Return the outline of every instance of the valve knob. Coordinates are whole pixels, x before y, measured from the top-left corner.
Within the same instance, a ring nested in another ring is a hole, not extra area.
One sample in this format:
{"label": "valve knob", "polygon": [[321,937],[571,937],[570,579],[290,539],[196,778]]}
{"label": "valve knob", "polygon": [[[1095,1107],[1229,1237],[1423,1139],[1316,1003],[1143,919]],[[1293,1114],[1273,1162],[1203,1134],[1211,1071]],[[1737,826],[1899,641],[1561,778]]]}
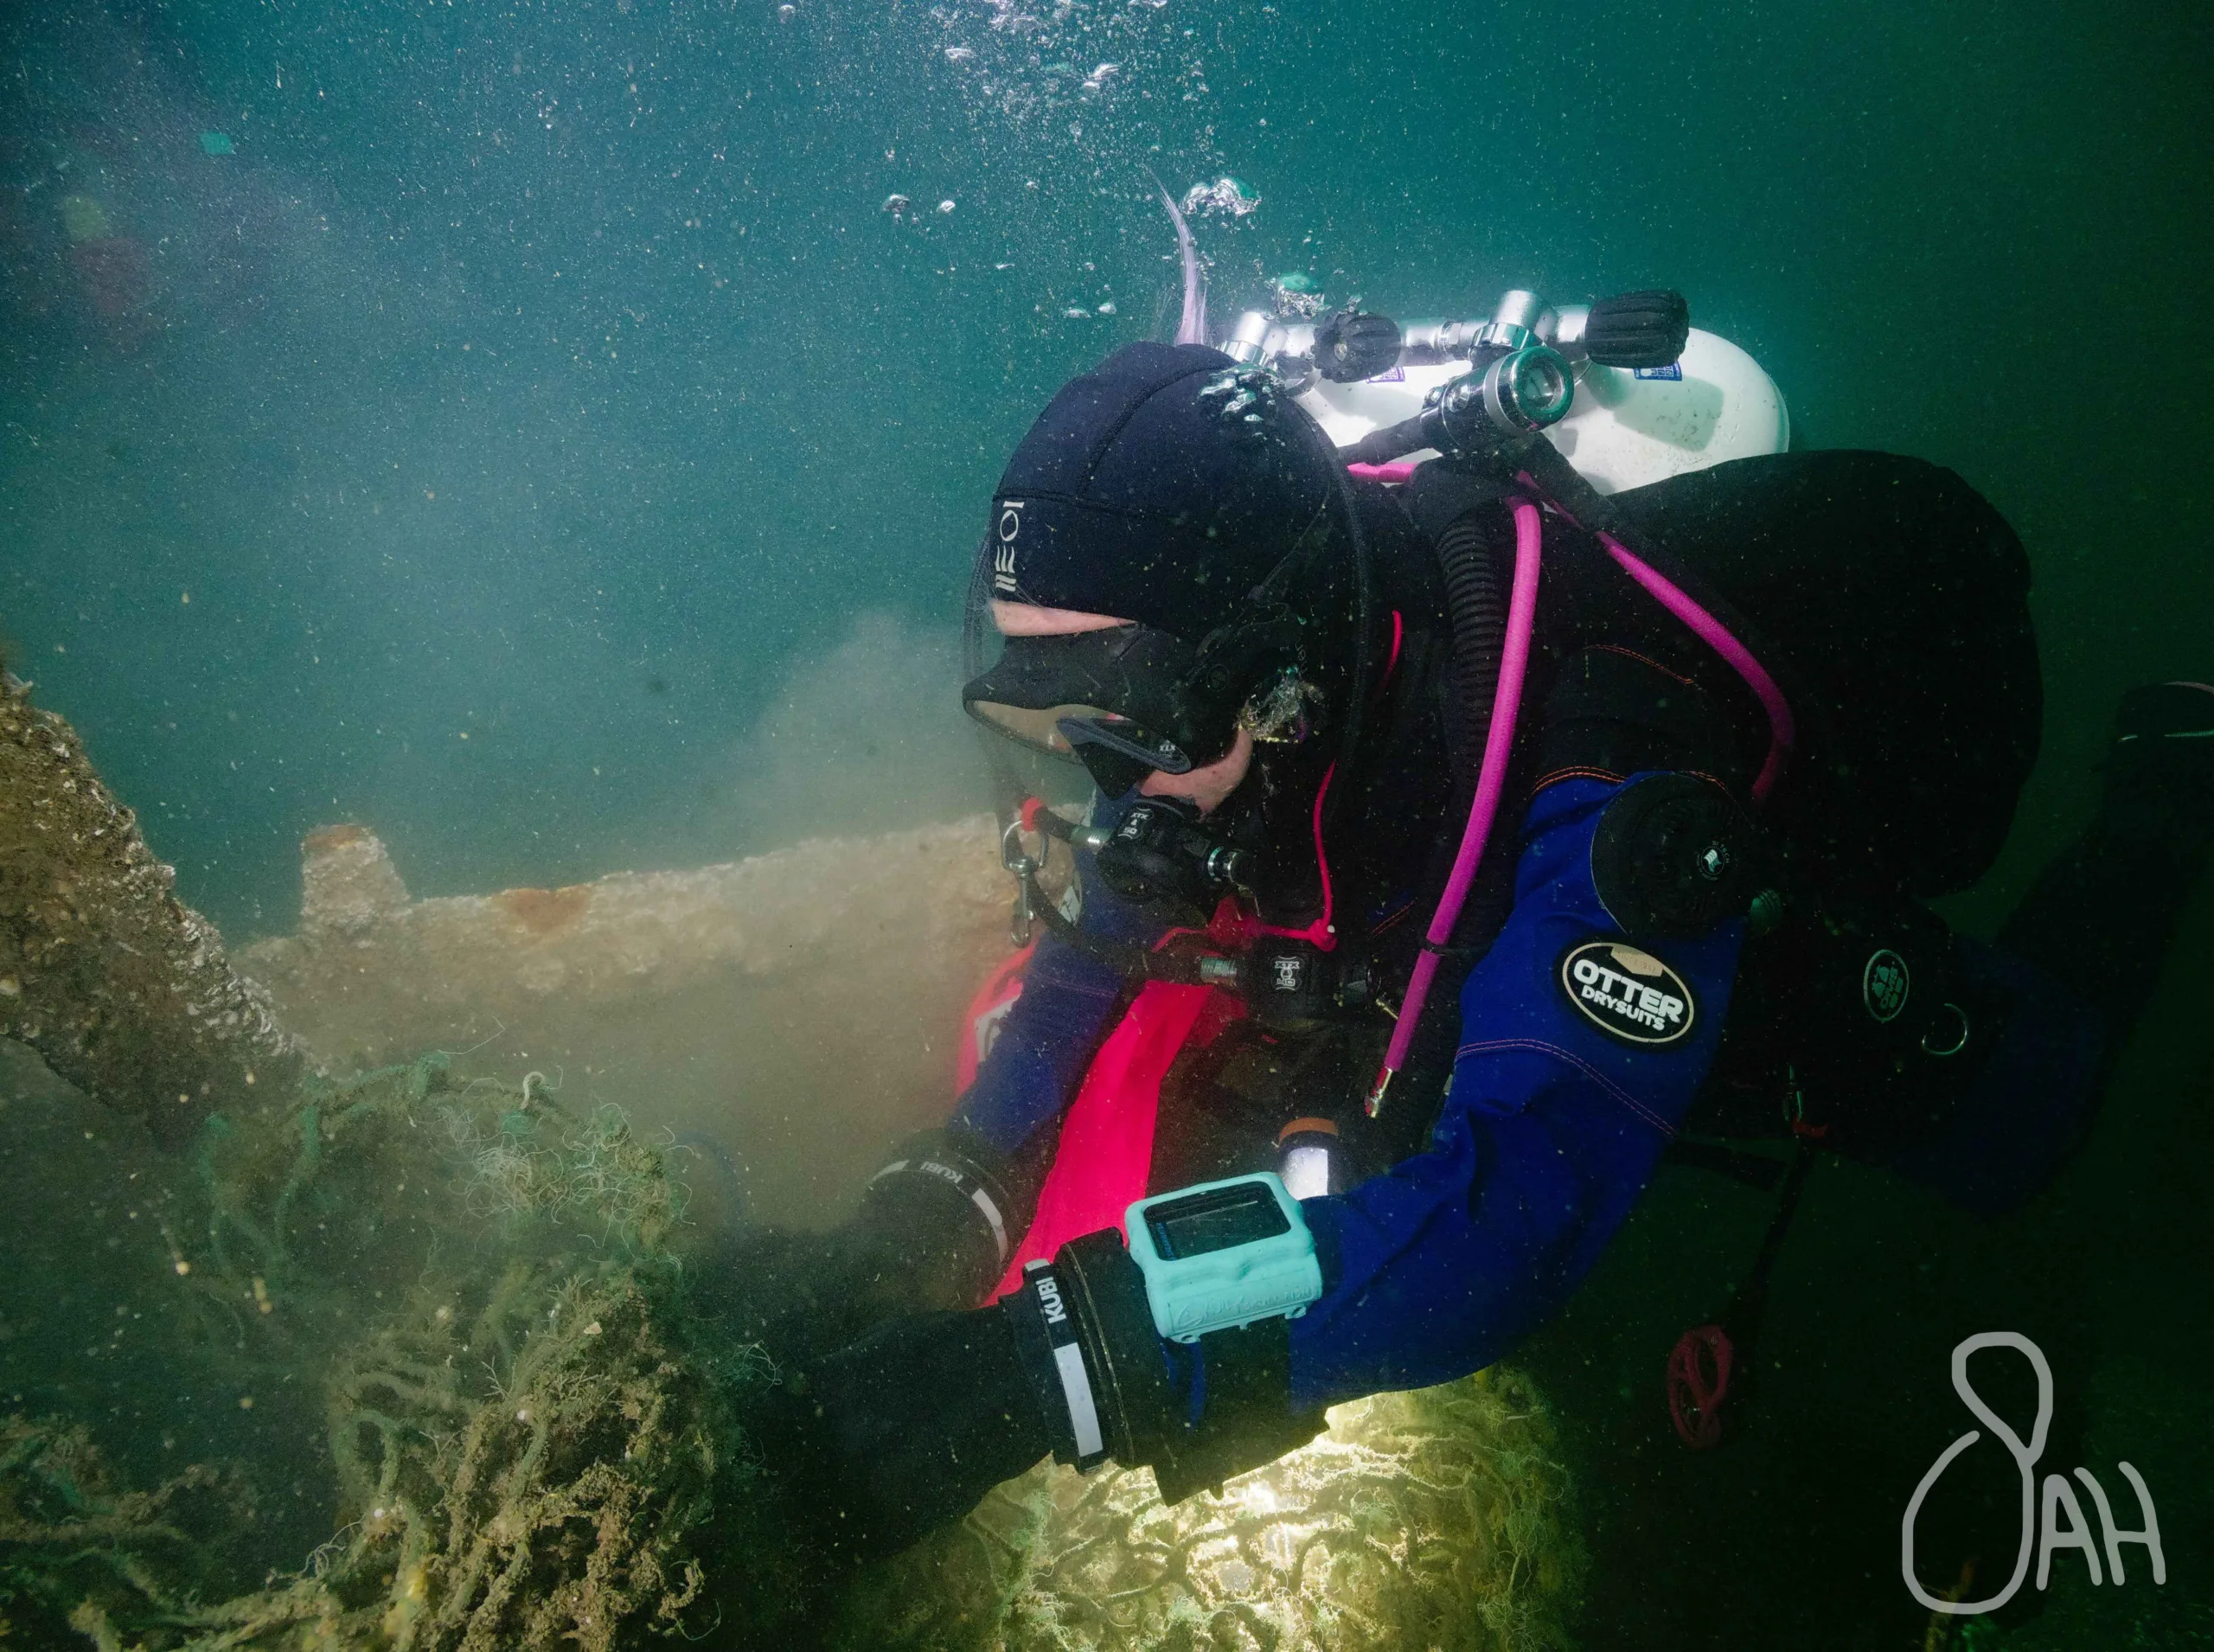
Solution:
{"label": "valve knob", "polygon": [[1590,360],[1604,366],[1623,368],[1655,368],[1667,366],[1680,359],[1689,333],[1689,304],[1682,294],[1673,291],[1644,291],[1600,300],[1590,306],[1582,338]]}
{"label": "valve knob", "polygon": [[1317,372],[1334,382],[1349,383],[1368,379],[1398,364],[1403,338],[1398,323],[1387,317],[1360,311],[1350,306],[1325,317],[1315,327],[1314,361]]}

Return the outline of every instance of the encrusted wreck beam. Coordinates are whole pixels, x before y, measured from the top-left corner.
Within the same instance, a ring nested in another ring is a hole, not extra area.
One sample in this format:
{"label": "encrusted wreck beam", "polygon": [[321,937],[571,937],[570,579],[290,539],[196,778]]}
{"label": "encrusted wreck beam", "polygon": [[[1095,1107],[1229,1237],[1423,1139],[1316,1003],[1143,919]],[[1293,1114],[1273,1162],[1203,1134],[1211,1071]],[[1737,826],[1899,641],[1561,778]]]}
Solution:
{"label": "encrusted wreck beam", "polygon": [[215,927],[175,897],[173,868],[158,861],[140,836],[134,816],[101,784],[74,730],[61,718],[32,706],[29,685],[0,670],[0,1034],[33,1047],[58,1075],[111,1107],[141,1117],[163,1141],[179,1143],[208,1111],[251,1110],[258,1096],[288,1095],[302,1055],[273,1019],[266,993],[231,968]]}
{"label": "encrusted wreck beam", "polygon": [[320,1065],[343,1071],[407,1060],[428,1047],[452,1051],[458,1079],[541,1070],[573,1105],[596,1096],[629,1106],[642,1129],[706,1132],[745,1163],[748,1207],[764,1220],[810,1225],[835,1219],[899,1136],[941,1122],[950,1104],[969,995],[1007,952],[1009,880],[1000,866],[992,821],[983,816],[854,838],[812,840],[740,861],[682,870],[625,871],[568,887],[413,899],[375,834],[358,823],[321,828],[305,841],[298,932],[255,942],[238,955]]}
{"label": "encrusted wreck beam", "polygon": [[[358,823],[320,827],[303,842],[303,908],[297,936],[253,942],[240,954],[319,1055],[338,1057],[319,1034],[364,1034],[374,1060],[393,1060],[461,1026],[455,1011],[526,1012],[532,1001],[554,1001],[573,1010],[732,982],[882,966],[897,980],[950,973],[963,998],[1005,950],[1008,881],[997,863],[992,822],[981,816],[854,839],[815,839],[740,861],[676,871],[618,871],[586,884],[413,900],[379,836]],[[358,1026],[346,1025],[349,1003],[367,1007]],[[394,1030],[427,1008],[419,1028]]]}

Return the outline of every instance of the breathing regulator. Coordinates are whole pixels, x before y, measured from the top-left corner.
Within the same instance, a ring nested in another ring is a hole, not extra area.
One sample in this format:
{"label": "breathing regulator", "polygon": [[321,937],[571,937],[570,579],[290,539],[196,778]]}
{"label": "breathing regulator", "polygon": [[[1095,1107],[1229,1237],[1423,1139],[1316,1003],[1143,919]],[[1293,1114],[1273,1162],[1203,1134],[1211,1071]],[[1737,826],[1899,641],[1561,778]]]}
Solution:
{"label": "breathing regulator", "polygon": [[1198,806],[1179,797],[1143,798],[1129,808],[1099,847],[1095,862],[1102,881],[1119,897],[1140,908],[1174,908],[1201,923],[1223,897],[1250,888],[1249,851],[1224,842],[1204,828]]}
{"label": "breathing regulator", "polygon": [[1629,293],[1584,306],[1552,307],[1530,291],[1507,291],[1488,320],[1422,322],[1406,326],[1352,304],[1311,323],[1280,322],[1260,311],[1245,312],[1222,349],[1237,361],[1265,368],[1297,394],[1320,379],[1348,385],[1412,367],[1465,361],[1469,368],[1431,391],[1417,417],[1372,434],[1344,451],[1353,463],[1381,463],[1426,447],[1462,458],[1490,453],[1554,425],[1567,415],[1574,400],[1577,368],[1585,362],[1629,369],[1658,369],[1679,360],[1689,334],[1688,304],[1680,293],[1659,291]]}

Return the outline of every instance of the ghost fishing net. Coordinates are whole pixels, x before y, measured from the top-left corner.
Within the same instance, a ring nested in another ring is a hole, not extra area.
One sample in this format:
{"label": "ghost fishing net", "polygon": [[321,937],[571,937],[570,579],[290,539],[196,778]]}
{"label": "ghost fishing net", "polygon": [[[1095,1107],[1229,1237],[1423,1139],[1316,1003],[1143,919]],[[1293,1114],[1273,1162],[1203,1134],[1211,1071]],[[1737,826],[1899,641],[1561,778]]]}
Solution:
{"label": "ghost fishing net", "polygon": [[[707,1591],[707,1537],[742,1533],[753,1472],[733,1405],[770,1375],[758,1348],[704,1339],[668,1244],[680,1194],[659,1150],[638,1140],[616,1109],[564,1113],[534,1073],[518,1088],[482,1080],[453,1086],[437,1056],[342,1082],[309,1079],[288,1119],[259,1128],[212,1119],[162,1209],[163,1319],[190,1380],[250,1394],[307,1380],[320,1389],[320,1447],[292,1463],[192,1468],[148,1491],[125,1489],[79,1424],[16,1416],[0,1439],[0,1610],[25,1629],[67,1624],[101,1651],[218,1652],[218,1649],[450,1649],[619,1648],[669,1631],[701,1636],[727,1610],[753,1611],[776,1591],[774,1544],[751,1557],[748,1598]],[[297,1572],[225,1597],[225,1536],[272,1481],[311,1469],[332,1481],[336,1531]]]}
{"label": "ghost fishing net", "polygon": [[[282,1124],[208,1122],[144,1241],[163,1336],[197,1384],[250,1397],[313,1381],[315,1448],[291,1463],[192,1466],[143,1491],[127,1487],[80,1422],[17,1415],[0,1428],[0,1612],[110,1652],[496,1652],[633,1647],[667,1634],[741,1645],[795,1643],[794,1616],[824,1582],[778,1529],[745,1444],[745,1407],[777,1374],[765,1352],[694,1312],[684,1271],[669,1249],[681,1191],[663,1156],[610,1107],[565,1112],[540,1080],[455,1085],[439,1056],[342,1082],[308,1079]],[[862,1575],[816,1630],[851,1649],[1379,1648],[1427,1644],[1524,1652],[1566,1646],[1584,1562],[1550,1418],[1526,1379],[1498,1370],[1439,1388],[1340,1405],[1318,1441],[1222,1489],[1165,1508],[1148,1470],[1077,1474],[1046,1463],[992,1494],[967,1521]],[[234,1538],[266,1520],[285,1475],[316,1475],[330,1486],[329,1535],[295,1571],[246,1588]]]}
{"label": "ghost fishing net", "polygon": [[[458,1652],[630,1648],[670,1635],[737,1645],[797,1643],[797,1611],[818,1608],[822,1578],[779,1528],[746,1444],[745,1406],[777,1374],[765,1353],[699,1316],[670,1245],[681,1193],[662,1156],[610,1107],[564,1111],[541,1081],[452,1083],[438,1056],[341,1082],[310,1079],[281,1124],[208,1124],[145,1238],[170,1359],[196,1383],[248,1395],[312,1384],[315,1444],[291,1461],[198,1464],[134,1490],[76,1420],[16,1415],[0,1425],[0,1616],[37,1644],[78,1642],[106,1652]],[[1277,1463],[1168,1508],[1145,1470],[1081,1476],[1046,1463],[992,1494],[968,1520],[864,1575],[807,1630],[852,1648],[1008,1649],[1465,1647],[1522,1652],[1566,1646],[1584,1560],[1546,1409],[1524,1378],[1498,1370],[1447,1386],[1336,1407],[1328,1434]],[[328,1484],[327,1540],[255,1587],[240,1536],[270,1523],[287,1476]]]}

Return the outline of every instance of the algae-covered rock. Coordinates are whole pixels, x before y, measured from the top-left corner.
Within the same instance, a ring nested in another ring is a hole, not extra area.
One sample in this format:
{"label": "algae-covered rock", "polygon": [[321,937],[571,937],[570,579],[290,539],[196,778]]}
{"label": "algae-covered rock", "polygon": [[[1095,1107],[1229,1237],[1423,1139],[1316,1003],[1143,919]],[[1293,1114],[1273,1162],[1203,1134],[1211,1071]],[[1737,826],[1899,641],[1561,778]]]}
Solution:
{"label": "algae-covered rock", "polygon": [[1267,1649],[1279,1652],[1449,1648],[1519,1652],[1567,1646],[1584,1559],[1567,1482],[1542,1401],[1520,1373],[1496,1369],[1432,1389],[1375,1397],[1333,1408],[1327,1434],[1282,1460],[1171,1508],[1162,1505],[1150,1470],[1106,1470],[1088,1477],[1047,1463],[995,1491],[963,1524],[873,1570],[856,1587],[841,1626],[842,1645],[973,1652],[1107,1652],[1107,1649]]}

